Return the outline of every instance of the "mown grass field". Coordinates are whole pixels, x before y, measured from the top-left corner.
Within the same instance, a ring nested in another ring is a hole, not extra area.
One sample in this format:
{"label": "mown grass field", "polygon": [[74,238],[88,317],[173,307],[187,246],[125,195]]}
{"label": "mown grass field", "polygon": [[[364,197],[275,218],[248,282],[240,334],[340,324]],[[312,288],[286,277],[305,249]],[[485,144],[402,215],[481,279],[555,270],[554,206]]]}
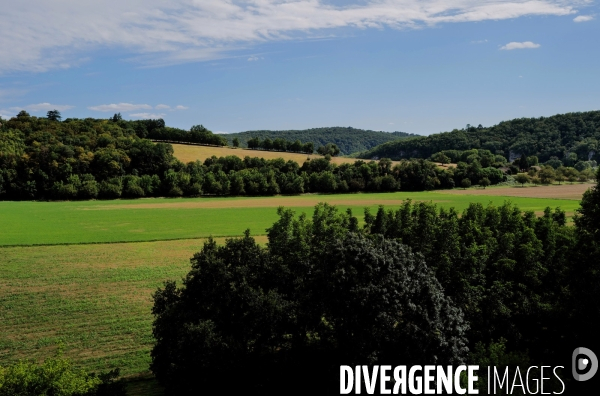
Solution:
{"label": "mown grass field", "polygon": [[[324,201],[337,205],[342,209],[352,208],[357,216],[362,216],[363,208],[367,206],[376,209],[379,204],[397,208],[405,198],[417,201],[432,201],[443,207],[454,207],[462,211],[471,202],[499,205],[508,199],[524,210],[542,211],[546,207],[560,207],[571,216],[578,205],[577,199],[555,199],[524,197],[504,197],[500,195],[474,195],[467,197],[455,192],[404,192],[373,194],[316,195],[261,197],[221,198],[159,199],[59,202],[0,202],[0,246],[17,245],[62,244],[124,242],[200,238],[211,236],[228,236],[241,235],[248,227],[254,235],[264,235],[266,229],[277,219],[276,210],[277,206],[285,206],[309,213],[318,202]],[[490,194],[501,194],[504,189],[487,189]],[[536,188],[529,189],[535,194]]]}
{"label": "mown grass field", "polygon": [[151,294],[165,279],[180,279],[189,267],[189,257],[202,246],[200,240],[182,241],[64,246],[23,247],[3,248],[0,270],[0,361],[4,363],[23,358],[41,359],[54,351],[61,342],[65,348],[65,354],[89,370],[103,370],[118,366],[122,368],[124,374],[134,374],[148,369],[148,353],[152,340],[150,329]]}
{"label": "mown grass field", "polygon": [[[381,203],[387,207],[398,207],[403,200],[432,201],[443,207],[467,208],[469,202],[499,205],[508,199],[523,209],[541,213],[545,207],[560,207],[571,216],[578,206],[580,196],[587,186],[567,190],[566,186],[553,186],[546,189],[513,187],[412,193],[404,192],[377,194],[318,195],[240,198],[155,199],[69,202],[0,202],[0,365],[24,358],[40,360],[55,353],[59,344],[64,345],[65,354],[90,372],[120,367],[126,376],[147,372],[150,361],[149,352],[152,346],[151,323],[152,292],[167,279],[179,280],[189,271],[189,258],[201,248],[204,236],[239,236],[248,227],[261,243],[266,242],[265,231],[277,218],[276,208],[284,205],[310,214],[315,203],[326,201],[344,209],[350,207],[360,219],[365,205],[375,210]],[[144,380],[135,382],[131,394],[148,394],[153,385]],[[570,199],[552,199],[539,197],[543,195],[560,195]],[[516,188],[521,196],[501,196],[515,194]]]}
{"label": "mown grass field", "polygon": [[[166,280],[181,280],[190,269],[189,258],[202,247],[203,240],[191,240],[114,244],[20,247],[0,248],[0,287],[0,366],[21,359],[32,359],[39,361],[55,353],[59,345],[63,345],[65,355],[89,371],[105,371],[120,366],[124,377],[148,371],[152,343],[151,322],[152,292]],[[143,386],[146,381],[136,381],[135,385],[141,389],[139,394],[147,394]],[[266,242],[266,237],[257,237],[258,242]]]}

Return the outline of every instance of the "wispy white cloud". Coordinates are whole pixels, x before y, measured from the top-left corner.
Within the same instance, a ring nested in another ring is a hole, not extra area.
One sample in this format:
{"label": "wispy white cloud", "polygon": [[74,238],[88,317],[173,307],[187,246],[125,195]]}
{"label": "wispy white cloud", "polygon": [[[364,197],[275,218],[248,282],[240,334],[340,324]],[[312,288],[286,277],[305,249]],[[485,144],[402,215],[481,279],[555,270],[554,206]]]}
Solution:
{"label": "wispy white cloud", "polygon": [[126,112],[138,110],[152,110],[152,105],[144,104],[117,103],[119,104],[108,104],[93,106],[87,108],[94,111],[107,112]]}
{"label": "wispy white cloud", "polygon": [[144,113],[139,113],[129,114],[129,116],[134,118],[149,119],[157,119],[162,118],[167,114],[161,113],[154,113],[142,112]]}
{"label": "wispy white cloud", "polygon": [[[164,104],[159,104],[155,106],[147,104],[116,103],[118,104],[106,104],[88,107],[88,109],[95,111],[106,112],[130,112],[138,110],[166,110],[170,111],[185,110],[189,108],[182,105],[178,105],[174,107]],[[144,112],[144,113],[129,114],[137,118],[138,116],[143,118],[148,115],[159,116],[164,116],[164,113],[156,114]]]}
{"label": "wispy white cloud", "polygon": [[486,43],[489,41],[486,39],[482,40],[476,40],[470,42],[473,44],[481,44]]}
{"label": "wispy white cloud", "polygon": [[594,19],[594,16],[590,15],[581,15],[576,17],[572,20],[577,23],[578,23],[590,21]]}
{"label": "wispy white cloud", "polygon": [[253,56],[251,56],[246,60],[250,62],[254,61],[258,61],[265,58],[261,57]]}
{"label": "wispy white cloud", "polygon": [[9,109],[15,111],[26,110],[35,112],[55,110],[62,111],[66,111],[75,107],[71,105],[61,105],[53,104],[46,102],[43,103],[33,104],[20,107],[12,107]]}
{"label": "wispy white cloud", "polygon": [[533,49],[541,47],[541,45],[530,41],[525,41],[527,42],[511,42],[505,45],[500,48],[502,50],[506,50],[525,49]]}
{"label": "wispy white cloud", "polygon": [[20,97],[26,94],[29,90],[30,89],[16,88],[0,88],[0,102],[7,102],[14,101],[16,97]]}
{"label": "wispy white cloud", "polygon": [[585,0],[365,0],[355,4],[336,6],[324,0],[183,0],[113,0],[95,1],[65,0],[50,2],[46,0],[11,1],[10,7],[4,7],[0,32],[0,72],[20,70],[37,71],[71,67],[88,61],[94,50],[101,48],[115,48],[127,51],[132,59],[147,65],[164,65],[232,56],[232,51],[247,49],[258,43],[281,40],[307,38],[315,35],[334,34],[333,29],[347,27],[362,29],[388,27],[403,29],[427,27],[445,23],[454,23],[509,19],[527,16],[564,15],[574,14],[579,6],[586,7]]}

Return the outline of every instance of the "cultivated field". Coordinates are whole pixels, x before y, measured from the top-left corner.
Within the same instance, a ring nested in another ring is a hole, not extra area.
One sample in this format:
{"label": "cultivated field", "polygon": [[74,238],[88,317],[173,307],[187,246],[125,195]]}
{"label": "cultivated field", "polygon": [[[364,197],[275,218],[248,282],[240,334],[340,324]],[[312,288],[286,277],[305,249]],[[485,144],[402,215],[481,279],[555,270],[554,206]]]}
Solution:
{"label": "cultivated field", "polygon": [[363,209],[367,206],[375,210],[380,205],[397,208],[403,200],[432,201],[445,208],[454,207],[461,212],[471,202],[500,205],[508,198],[523,210],[541,211],[548,206],[554,207],[559,206],[571,216],[578,205],[577,200],[475,195],[468,198],[450,191],[436,192],[404,192],[373,194],[343,194],[331,195],[309,194],[298,196],[208,198],[171,199],[167,198],[104,201],[46,202],[0,202],[0,217],[4,225],[0,228],[0,246],[22,245],[96,243],[188,239],[212,236],[219,237],[241,235],[248,227],[254,235],[264,235],[266,229],[277,219],[276,207],[283,206],[310,213],[314,205],[323,201],[338,205],[341,209],[352,208],[357,216],[362,217]]}
{"label": "cultivated field", "polygon": [[489,187],[485,189],[475,188],[465,189],[455,189],[443,193],[473,196],[482,195],[487,195],[511,197],[551,198],[554,199],[565,199],[580,200],[585,191],[594,186],[594,183],[578,183],[576,184],[548,185],[544,186],[531,186],[523,187],[519,186],[509,187],[504,186],[498,187]]}
{"label": "cultivated field", "polygon": [[[202,247],[203,240],[190,240],[134,243],[0,248],[0,364],[4,365],[19,359],[33,359],[40,361],[55,353],[59,345],[64,345],[64,354],[89,371],[105,371],[119,366],[125,376],[147,372],[150,361],[149,353],[153,342],[151,327],[152,292],[167,279],[180,280],[190,270],[189,258]],[[135,381],[132,394],[148,395],[143,381]],[[266,237],[256,237],[260,243],[266,242]]]}
{"label": "cultivated field", "polygon": [[[172,144],[174,150],[174,154],[176,158],[185,163],[198,160],[202,161],[212,156],[221,157],[234,155],[243,159],[246,156],[263,158],[268,159],[273,159],[282,158],[286,160],[292,160],[301,165],[309,158],[322,158],[324,156],[312,154],[312,155],[297,153],[282,152],[255,150],[238,148],[224,147],[216,147],[178,144]],[[353,163],[358,160],[354,158],[338,157],[332,157],[332,162],[339,165],[345,163]]]}

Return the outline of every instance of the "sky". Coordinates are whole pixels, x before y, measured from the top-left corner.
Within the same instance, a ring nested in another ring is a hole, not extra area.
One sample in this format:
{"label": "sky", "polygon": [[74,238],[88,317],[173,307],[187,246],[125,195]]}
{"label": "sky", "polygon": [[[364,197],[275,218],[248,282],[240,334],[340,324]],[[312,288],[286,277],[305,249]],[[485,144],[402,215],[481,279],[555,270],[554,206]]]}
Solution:
{"label": "sky", "polygon": [[126,119],[163,118],[167,125],[187,129],[200,123],[214,132],[226,133],[263,129],[299,129],[330,126],[349,126],[366,129],[429,134],[480,124],[488,126],[513,118],[549,116],[553,114],[600,109],[600,8],[597,1],[539,0],[498,1],[494,0],[169,0],[0,0],[3,9],[0,25],[0,117],[6,119],[23,110],[39,117],[56,108],[64,118],[108,118],[118,112]]}

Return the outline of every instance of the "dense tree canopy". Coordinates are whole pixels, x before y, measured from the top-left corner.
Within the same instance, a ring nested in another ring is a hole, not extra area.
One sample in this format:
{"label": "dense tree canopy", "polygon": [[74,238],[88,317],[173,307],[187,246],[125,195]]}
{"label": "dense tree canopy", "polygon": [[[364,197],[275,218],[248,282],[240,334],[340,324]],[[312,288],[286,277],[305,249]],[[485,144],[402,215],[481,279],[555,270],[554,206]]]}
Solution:
{"label": "dense tree canopy", "polygon": [[324,146],[328,143],[336,144],[340,150],[340,154],[345,155],[359,152],[370,149],[378,145],[401,138],[404,138],[417,135],[401,132],[392,132],[394,133],[365,130],[349,127],[329,127],[325,128],[315,128],[303,130],[259,130],[219,135],[231,142],[237,137],[241,143],[250,147],[249,140],[256,138],[263,141],[267,138],[272,141],[279,138],[291,142],[298,140],[305,143],[312,143],[314,148]]}
{"label": "dense tree canopy", "polygon": [[589,111],[591,112],[569,113],[548,117],[516,119],[502,122],[497,125],[488,128],[471,126],[458,130],[435,134],[424,137],[416,137],[385,143],[361,154],[360,158],[427,158],[436,153],[445,150],[459,150],[484,149],[510,160],[511,153],[517,158],[523,154],[527,156],[537,156],[542,163],[554,157],[565,162],[565,166],[574,166],[577,161],[598,160],[600,155],[600,111]]}
{"label": "dense tree canopy", "polygon": [[162,141],[173,142],[185,142],[219,146],[228,146],[227,140],[220,136],[216,135],[201,125],[195,125],[191,127],[190,131],[186,131],[178,128],[167,127],[162,119],[157,120],[119,121],[122,124],[130,124],[133,128],[139,137]]}
{"label": "dense tree canopy", "polygon": [[[289,141],[279,137],[272,140],[268,137],[263,140],[257,137],[247,140],[247,147],[251,149],[259,149],[272,151],[291,152],[300,152],[310,154],[314,153],[314,146],[312,142],[303,143],[299,140],[293,141]],[[232,139],[233,144],[237,141],[239,147],[239,138],[236,137]]]}
{"label": "dense tree canopy", "polygon": [[[234,391],[237,384],[247,391],[277,394],[293,389],[314,394],[337,394],[338,365],[373,364],[407,365],[461,363],[504,366],[569,365],[571,351],[580,345],[598,348],[597,332],[593,324],[600,322],[598,255],[600,251],[600,172],[597,185],[586,193],[574,227],[567,225],[565,211],[547,208],[540,217],[507,203],[500,206],[472,204],[461,213],[436,207],[434,203],[405,201],[398,210],[380,207],[375,215],[366,209],[363,227],[350,211],[343,213],[326,204],[318,204],[311,219],[280,207],[278,220],[268,231],[268,246],[259,246],[247,231],[243,238],[227,240],[223,247],[210,240],[192,259],[192,268],[181,287],[170,281],[154,294],[154,335],[157,341],[152,353],[152,370],[169,391],[179,394],[192,394],[201,390]],[[563,372],[562,379],[571,391],[587,385],[574,382]],[[561,391],[562,384],[548,383],[546,389]]]}
{"label": "dense tree canopy", "polygon": [[[224,246],[218,246],[211,239],[192,260],[192,269],[179,289],[171,282],[154,294],[154,333],[157,343],[152,352],[152,370],[172,394],[192,394],[201,390],[240,391],[274,394],[284,392],[293,382],[295,391],[323,394],[336,393],[339,364],[373,364],[379,362],[395,362],[455,364],[465,360],[467,351],[464,334],[467,328],[461,312],[444,294],[442,288],[422,259],[399,242],[359,232],[357,219],[349,213],[340,213],[333,207],[323,204],[317,206],[312,219],[296,216],[289,210],[279,209],[280,220],[269,230],[269,243],[266,248],[259,247],[247,231],[245,238],[228,240]],[[237,381],[227,381],[234,375]]]}
{"label": "dense tree canopy", "polygon": [[[167,196],[296,194],[307,192],[334,192],[428,190],[439,188],[451,188],[467,176],[476,183],[486,177],[494,184],[504,180],[504,174],[499,169],[482,167],[479,161],[461,164],[455,169],[441,169],[431,162],[423,160],[404,161],[394,165],[388,160],[366,162],[359,160],[352,164],[336,165],[327,158],[307,160],[301,167],[295,162],[281,159],[269,160],[247,157],[243,159],[233,156],[209,159],[184,164],[174,158],[172,145],[164,143],[155,143],[139,136],[153,134],[155,130],[165,130],[162,120],[124,121],[114,117],[110,120],[84,119],[67,119],[62,122],[31,116],[24,112],[0,125],[0,199],[18,200],[39,199],[104,199]],[[193,127],[189,134],[212,136],[204,127]],[[328,149],[336,150],[333,144]]]}

